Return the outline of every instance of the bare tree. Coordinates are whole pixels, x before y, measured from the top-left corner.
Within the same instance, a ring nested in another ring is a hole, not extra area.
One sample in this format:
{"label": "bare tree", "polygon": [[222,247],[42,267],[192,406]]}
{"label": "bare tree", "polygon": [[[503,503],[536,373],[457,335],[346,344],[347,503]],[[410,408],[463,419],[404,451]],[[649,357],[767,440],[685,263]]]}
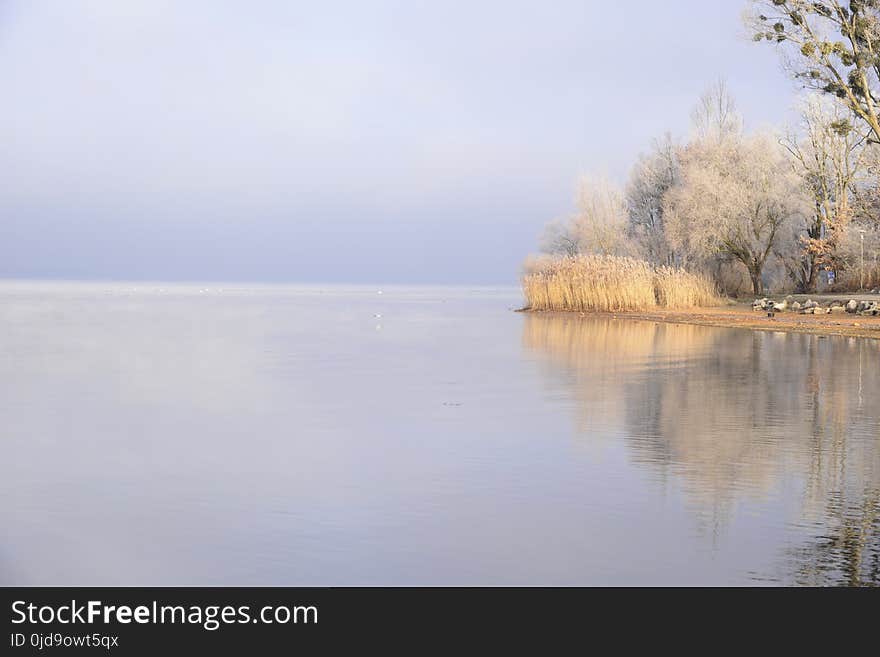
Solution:
{"label": "bare tree", "polygon": [[792,75],[807,87],[829,94],[866,124],[870,132],[872,141],[880,142],[880,108],[877,103],[880,90],[880,4],[876,0],[824,1],[800,0],[752,0],[754,8],[746,19],[756,41],[769,41],[781,49],[786,66]]}
{"label": "bare tree", "polygon": [[739,135],[742,130],[742,119],[737,109],[735,101],[729,91],[725,80],[719,79],[716,83],[707,89],[701,96],[691,115],[692,126],[695,133],[695,138],[703,140],[712,139],[722,139],[726,137]]}
{"label": "bare tree", "polygon": [[667,194],[664,206],[667,228],[671,243],[696,261],[720,257],[734,258],[747,269],[755,295],[763,293],[762,273],[766,262],[778,245],[791,237],[793,225],[808,207],[801,181],[794,173],[777,141],[766,134],[753,137],[732,136],[722,140],[706,139],[694,141],[682,152],[682,183]]}
{"label": "bare tree", "polygon": [[580,247],[577,236],[573,230],[570,220],[556,219],[546,225],[540,239],[540,248],[544,253],[569,256],[576,256],[580,251]]}
{"label": "bare tree", "polygon": [[834,265],[838,249],[852,216],[851,200],[858,177],[865,171],[863,165],[868,129],[861,121],[854,126],[850,110],[828,99],[812,94],[801,102],[801,123],[781,141],[789,153],[796,172],[803,178],[813,204],[813,212],[806,216],[805,230],[796,248],[780,254],[787,270],[802,292],[816,291],[819,268],[824,265]]}
{"label": "bare tree", "polygon": [[880,281],[880,226],[877,222],[867,221],[863,218],[856,218],[852,223],[847,231],[841,236],[837,250],[835,264],[835,270],[841,274],[836,283],[842,287],[850,289],[860,289],[863,285],[870,290],[877,286]]}
{"label": "bare tree", "polygon": [[678,157],[678,148],[668,133],[663,139],[654,142],[651,152],[646,155],[641,155],[631,171],[626,193],[629,212],[629,232],[641,255],[650,261],[660,264],[674,264],[674,254],[670,248],[666,237],[663,216],[663,196],[678,183],[680,176],[680,167]]}
{"label": "bare tree", "polygon": [[585,176],[580,182],[576,196],[577,212],[567,220],[551,222],[545,229],[541,242],[545,252],[569,255],[592,253],[607,255],[624,255],[630,251],[626,238],[628,215],[626,201],[622,192],[605,178]]}

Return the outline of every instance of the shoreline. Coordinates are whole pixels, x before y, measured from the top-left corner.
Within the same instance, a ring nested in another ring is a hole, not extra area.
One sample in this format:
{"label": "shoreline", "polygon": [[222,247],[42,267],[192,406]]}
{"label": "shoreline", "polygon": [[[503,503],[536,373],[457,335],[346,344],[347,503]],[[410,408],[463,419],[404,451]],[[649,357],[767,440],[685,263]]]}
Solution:
{"label": "shoreline", "polygon": [[735,328],[774,332],[785,332],[867,338],[880,340],[880,317],[868,317],[856,315],[803,315],[792,312],[778,313],[770,319],[765,312],[752,310],[751,304],[737,303],[731,306],[685,310],[658,309],[647,311],[593,312],[531,310],[525,307],[517,312],[535,314],[587,317],[591,316],[705,326],[724,328]]}

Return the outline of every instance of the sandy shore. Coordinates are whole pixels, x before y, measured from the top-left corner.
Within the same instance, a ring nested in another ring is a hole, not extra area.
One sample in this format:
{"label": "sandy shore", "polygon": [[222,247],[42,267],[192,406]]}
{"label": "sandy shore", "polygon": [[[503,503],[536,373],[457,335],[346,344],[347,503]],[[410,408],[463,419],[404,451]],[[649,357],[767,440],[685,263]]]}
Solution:
{"label": "sandy shore", "polygon": [[[795,312],[778,313],[772,318],[768,317],[766,312],[754,312],[750,304],[736,304],[715,308],[705,308],[690,310],[664,310],[660,309],[648,312],[596,313],[598,315],[623,319],[631,319],[721,327],[744,328],[755,330],[792,332],[816,334],[860,337],[880,339],[880,317],[866,317],[848,314],[802,315]],[[548,314],[570,315],[572,313],[548,312]]]}

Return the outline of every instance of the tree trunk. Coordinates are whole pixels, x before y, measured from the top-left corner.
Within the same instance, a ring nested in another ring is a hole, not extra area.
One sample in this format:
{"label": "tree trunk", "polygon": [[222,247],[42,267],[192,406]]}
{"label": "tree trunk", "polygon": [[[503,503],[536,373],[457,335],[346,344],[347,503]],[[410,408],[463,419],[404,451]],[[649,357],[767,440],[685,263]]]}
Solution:
{"label": "tree trunk", "polygon": [[[816,293],[818,282],[818,256],[810,247],[805,254],[806,262],[807,266],[805,274],[803,289],[804,293]],[[815,220],[810,228],[807,232],[809,238],[814,241],[821,240],[823,236],[824,216],[820,208],[817,208]]]}
{"label": "tree trunk", "polygon": [[753,292],[755,296],[761,296],[763,293],[763,284],[761,274],[761,269],[757,267],[749,267],[749,273],[753,288]]}
{"label": "tree trunk", "polygon": [[815,255],[810,254],[809,259],[809,266],[807,279],[804,286],[806,293],[817,293],[818,277],[818,268]]}

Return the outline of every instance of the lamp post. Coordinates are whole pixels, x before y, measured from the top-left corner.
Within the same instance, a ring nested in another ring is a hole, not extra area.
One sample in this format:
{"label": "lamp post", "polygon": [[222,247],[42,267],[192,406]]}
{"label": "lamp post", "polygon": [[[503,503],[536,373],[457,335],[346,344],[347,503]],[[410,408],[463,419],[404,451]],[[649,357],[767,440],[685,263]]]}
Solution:
{"label": "lamp post", "polygon": [[860,291],[864,291],[864,244],[865,230],[860,228]]}

